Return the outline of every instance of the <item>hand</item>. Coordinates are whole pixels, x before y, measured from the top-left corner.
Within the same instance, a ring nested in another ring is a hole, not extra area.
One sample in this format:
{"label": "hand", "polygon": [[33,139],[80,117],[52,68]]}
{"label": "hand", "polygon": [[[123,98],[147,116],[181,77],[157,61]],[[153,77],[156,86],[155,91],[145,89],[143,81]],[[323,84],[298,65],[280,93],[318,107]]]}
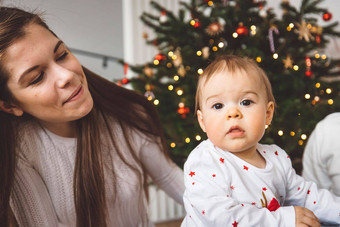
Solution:
{"label": "hand", "polygon": [[296,227],[321,227],[321,225],[318,219],[313,212],[306,208],[302,207],[294,206],[295,212],[296,223]]}

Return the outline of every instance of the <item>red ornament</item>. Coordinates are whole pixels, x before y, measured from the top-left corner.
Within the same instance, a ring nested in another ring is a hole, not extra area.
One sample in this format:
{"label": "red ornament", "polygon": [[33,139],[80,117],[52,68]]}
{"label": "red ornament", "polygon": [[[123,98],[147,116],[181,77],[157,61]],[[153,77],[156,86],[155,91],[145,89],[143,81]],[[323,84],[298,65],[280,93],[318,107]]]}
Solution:
{"label": "red ornament", "polygon": [[196,21],[195,22],[193,26],[196,28],[197,28],[201,26],[200,22]]}
{"label": "red ornament", "polygon": [[248,35],[248,30],[244,25],[243,27],[243,23],[240,23],[238,28],[236,29],[236,33],[239,35]]}
{"label": "red ornament", "polygon": [[163,60],[167,59],[165,58],[167,57],[162,54],[157,54],[155,57],[155,59],[159,61]]}
{"label": "red ornament", "polygon": [[125,78],[123,78],[121,82],[123,83],[121,84],[128,84],[129,83],[129,79]]}
{"label": "red ornament", "polygon": [[305,73],[306,76],[308,77],[312,76],[312,72],[309,70],[308,69]]}
{"label": "red ornament", "polygon": [[323,19],[324,21],[328,21],[331,20],[332,16],[332,14],[330,12],[326,11],[323,15]]}

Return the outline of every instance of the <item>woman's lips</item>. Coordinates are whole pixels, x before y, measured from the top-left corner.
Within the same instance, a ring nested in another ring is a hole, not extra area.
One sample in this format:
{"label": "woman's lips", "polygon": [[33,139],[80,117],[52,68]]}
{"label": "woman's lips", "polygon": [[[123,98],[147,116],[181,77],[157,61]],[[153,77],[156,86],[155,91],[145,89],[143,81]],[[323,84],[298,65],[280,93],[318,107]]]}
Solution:
{"label": "woman's lips", "polygon": [[65,103],[73,101],[77,99],[82,95],[83,91],[83,89],[81,85],[80,87],[73,92],[70,96],[64,103],[65,105]]}

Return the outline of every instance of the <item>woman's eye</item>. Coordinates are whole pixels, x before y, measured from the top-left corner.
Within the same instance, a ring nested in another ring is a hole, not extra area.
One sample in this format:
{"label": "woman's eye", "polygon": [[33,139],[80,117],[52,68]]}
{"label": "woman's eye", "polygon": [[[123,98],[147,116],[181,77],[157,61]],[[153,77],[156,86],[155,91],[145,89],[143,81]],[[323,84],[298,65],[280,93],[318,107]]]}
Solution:
{"label": "woman's eye", "polygon": [[223,104],[219,103],[215,104],[213,106],[214,109],[219,109],[223,108]]}
{"label": "woman's eye", "polygon": [[66,50],[63,54],[56,59],[57,61],[61,61],[61,60],[65,59],[68,54],[68,53]]}
{"label": "woman's eye", "polygon": [[242,102],[241,100],[241,105],[246,106],[248,106],[254,102],[250,100],[243,100]]}
{"label": "woman's eye", "polygon": [[29,85],[34,85],[38,83],[42,80],[44,76],[44,72],[42,72],[37,76],[39,77],[36,77],[32,82],[31,81]]}

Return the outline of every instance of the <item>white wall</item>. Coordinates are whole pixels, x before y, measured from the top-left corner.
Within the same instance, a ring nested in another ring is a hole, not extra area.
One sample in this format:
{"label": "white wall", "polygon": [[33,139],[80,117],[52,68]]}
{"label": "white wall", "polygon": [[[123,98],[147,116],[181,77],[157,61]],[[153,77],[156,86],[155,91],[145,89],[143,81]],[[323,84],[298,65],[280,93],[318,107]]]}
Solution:
{"label": "white wall", "polygon": [[[40,12],[44,12],[44,17],[47,23],[51,28],[66,44],[69,48],[73,48],[115,57],[123,59],[123,49],[122,0],[32,0],[3,0],[3,5],[12,6],[16,6],[28,10],[32,10],[36,9]],[[110,60],[106,68],[103,67],[103,60],[98,58],[90,57],[75,53],[80,62],[88,68],[110,80],[124,77],[123,66]]]}

